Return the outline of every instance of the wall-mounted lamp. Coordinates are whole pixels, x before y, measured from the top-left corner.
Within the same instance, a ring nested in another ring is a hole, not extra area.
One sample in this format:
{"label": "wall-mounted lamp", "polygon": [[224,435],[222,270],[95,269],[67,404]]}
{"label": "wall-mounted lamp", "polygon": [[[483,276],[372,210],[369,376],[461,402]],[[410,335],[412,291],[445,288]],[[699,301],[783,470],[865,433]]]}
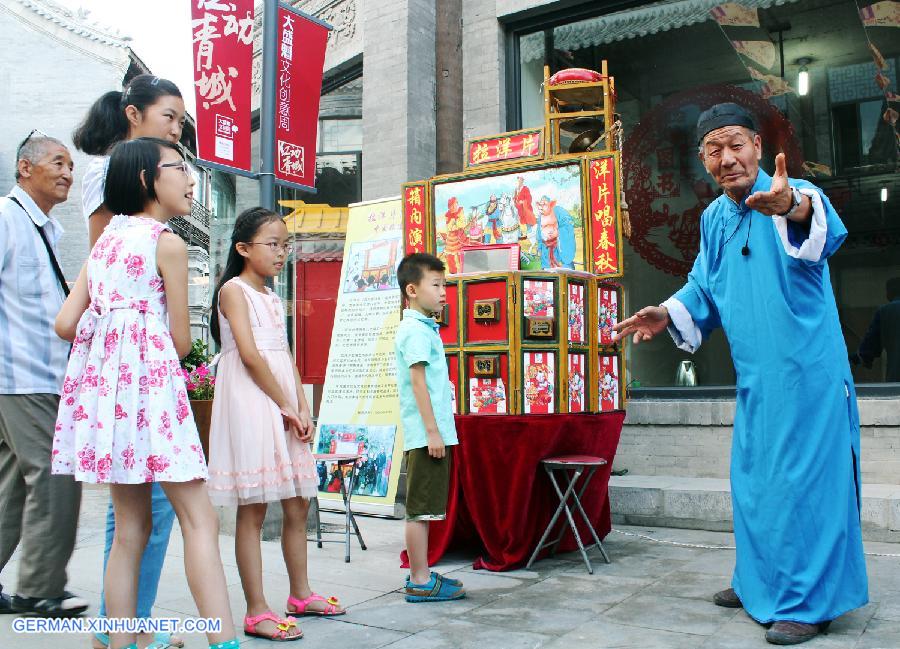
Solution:
{"label": "wall-mounted lamp", "polygon": [[887,203],[888,193],[887,187],[882,187],[880,193],[880,199],[882,203]]}
{"label": "wall-mounted lamp", "polygon": [[807,95],[809,90],[809,75],[807,67],[811,62],[811,59],[805,57],[797,60],[796,62],[800,67],[798,78],[798,93],[801,97]]}

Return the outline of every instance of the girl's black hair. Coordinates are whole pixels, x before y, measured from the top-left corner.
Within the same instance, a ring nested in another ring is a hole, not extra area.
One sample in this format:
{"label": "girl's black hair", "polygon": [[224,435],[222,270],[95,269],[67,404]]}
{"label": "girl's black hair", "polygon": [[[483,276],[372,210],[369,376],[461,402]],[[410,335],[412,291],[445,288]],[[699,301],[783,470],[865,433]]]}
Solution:
{"label": "girl's black hair", "polygon": [[181,156],[181,152],[174,143],[156,138],[138,138],[116,144],[111,153],[104,188],[104,204],[114,215],[119,214],[132,215],[142,212],[148,202],[156,199],[156,193],[154,184],[159,172],[158,166],[160,162],[163,148],[167,148],[175,151]]}
{"label": "girl's black hair", "polygon": [[236,220],[231,238],[229,251],[224,270],[214,290],[211,308],[210,329],[211,334],[216,343],[221,345],[219,321],[218,314],[219,292],[226,282],[240,275],[245,266],[245,260],[236,249],[236,244],[250,242],[262,226],[270,222],[283,220],[280,215],[263,207],[250,208],[239,214]]}
{"label": "girl's black hair", "polygon": [[73,141],[77,149],[89,155],[106,155],[114,144],[127,138],[129,127],[129,123],[125,115],[125,108],[129,105],[133,105],[142,113],[161,97],[168,96],[182,97],[178,87],[171,81],[147,74],[135,76],[122,91],[109,91],[96,100],[81,123],[72,134]]}

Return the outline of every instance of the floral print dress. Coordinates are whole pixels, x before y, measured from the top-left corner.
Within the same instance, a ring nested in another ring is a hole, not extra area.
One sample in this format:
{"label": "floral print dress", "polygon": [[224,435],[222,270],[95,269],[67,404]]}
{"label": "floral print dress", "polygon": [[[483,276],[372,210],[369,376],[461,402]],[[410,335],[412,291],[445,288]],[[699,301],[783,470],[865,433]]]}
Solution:
{"label": "floral print dress", "polygon": [[87,265],[90,304],[80,320],[64,380],[52,451],[52,473],[73,475],[76,480],[93,483],[181,482],[207,478],[207,469],[170,332],[163,281],[156,268],[157,239],[169,226],[146,217],[115,215],[92,250]]}

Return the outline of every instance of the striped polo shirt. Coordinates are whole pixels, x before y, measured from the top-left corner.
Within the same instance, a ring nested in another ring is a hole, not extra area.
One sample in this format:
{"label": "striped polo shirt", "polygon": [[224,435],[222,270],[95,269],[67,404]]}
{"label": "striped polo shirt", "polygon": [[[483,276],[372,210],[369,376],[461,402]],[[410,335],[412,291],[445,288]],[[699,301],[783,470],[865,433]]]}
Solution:
{"label": "striped polo shirt", "polygon": [[[54,333],[54,322],[63,302],[64,295],[52,267],[51,261],[35,225],[43,228],[54,250],[64,230],[56,219],[47,216],[21,187],[15,186],[7,197],[0,197],[0,394],[59,394],[67,362],[69,345]],[[27,210],[22,210],[9,196],[15,196]]]}

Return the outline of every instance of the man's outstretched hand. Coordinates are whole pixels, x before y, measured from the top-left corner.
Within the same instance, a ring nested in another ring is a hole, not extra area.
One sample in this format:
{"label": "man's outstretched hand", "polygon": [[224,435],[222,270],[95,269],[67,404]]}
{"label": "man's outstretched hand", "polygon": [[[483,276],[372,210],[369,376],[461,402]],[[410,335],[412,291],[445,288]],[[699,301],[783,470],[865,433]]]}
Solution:
{"label": "man's outstretched hand", "polygon": [[649,306],[640,310],[633,316],[624,320],[613,327],[613,340],[617,341],[633,333],[632,339],[634,344],[650,340],[658,334],[665,331],[670,321],[668,311],[665,307],[657,306]]}
{"label": "man's outstretched hand", "polygon": [[768,216],[781,215],[788,212],[792,204],[792,193],[789,186],[784,153],[779,153],[775,159],[775,171],[769,191],[758,191],[749,196],[746,200],[747,206]]}

